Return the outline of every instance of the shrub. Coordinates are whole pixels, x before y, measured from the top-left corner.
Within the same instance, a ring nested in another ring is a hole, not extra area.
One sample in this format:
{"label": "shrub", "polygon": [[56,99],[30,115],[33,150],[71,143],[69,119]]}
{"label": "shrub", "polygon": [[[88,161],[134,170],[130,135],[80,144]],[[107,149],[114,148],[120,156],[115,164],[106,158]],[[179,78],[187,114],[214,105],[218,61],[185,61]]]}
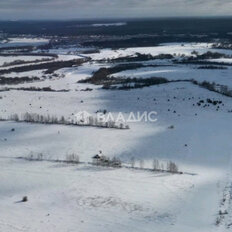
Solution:
{"label": "shrub", "polygon": [[110,166],[115,167],[121,167],[122,163],[120,159],[119,158],[113,157],[111,161],[110,159]]}
{"label": "shrub", "polygon": [[28,201],[28,197],[26,196],[25,195],[22,199],[22,202],[27,202]]}
{"label": "shrub", "polygon": [[172,125],[167,128],[169,129],[174,129],[174,125]]}

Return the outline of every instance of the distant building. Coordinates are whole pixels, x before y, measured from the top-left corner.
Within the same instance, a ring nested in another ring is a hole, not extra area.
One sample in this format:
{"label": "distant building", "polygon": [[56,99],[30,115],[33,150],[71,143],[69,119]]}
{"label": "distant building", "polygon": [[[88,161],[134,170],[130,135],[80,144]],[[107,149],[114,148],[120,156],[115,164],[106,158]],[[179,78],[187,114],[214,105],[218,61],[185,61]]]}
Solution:
{"label": "distant building", "polygon": [[118,159],[114,158],[111,160],[107,157],[103,155],[101,151],[100,150],[99,154],[94,155],[92,158],[92,163],[95,165],[107,166],[114,167],[121,167],[121,161]]}
{"label": "distant building", "polygon": [[96,165],[99,165],[101,160],[101,156],[98,154],[92,157],[92,163]]}

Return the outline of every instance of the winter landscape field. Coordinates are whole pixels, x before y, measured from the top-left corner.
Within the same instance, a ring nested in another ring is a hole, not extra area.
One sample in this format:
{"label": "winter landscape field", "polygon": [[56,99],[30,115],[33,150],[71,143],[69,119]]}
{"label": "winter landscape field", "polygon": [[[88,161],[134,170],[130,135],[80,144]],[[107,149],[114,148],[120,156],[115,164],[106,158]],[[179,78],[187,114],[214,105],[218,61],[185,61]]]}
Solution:
{"label": "winter landscape field", "polygon": [[[123,21],[101,22],[96,21],[81,25],[71,22],[67,25],[66,34],[61,35],[60,28],[54,28],[51,34],[32,30],[46,30],[46,24],[33,26],[24,33],[18,33],[17,23],[3,26],[0,37],[0,232],[37,232],[41,231],[54,232],[129,232],[165,232],[169,231],[178,232],[223,232],[232,230],[232,122],[232,49],[231,34],[227,27],[224,32],[211,31],[204,34],[201,30],[191,34],[160,32],[156,35],[138,34],[125,35],[124,28],[131,25]],[[138,120],[128,120],[135,116],[151,112],[156,120],[146,120],[144,116]],[[70,28],[80,28],[82,35],[69,35]],[[229,26],[230,20],[223,23]],[[109,35],[114,29],[116,34]],[[92,29],[94,35],[89,35]]]}

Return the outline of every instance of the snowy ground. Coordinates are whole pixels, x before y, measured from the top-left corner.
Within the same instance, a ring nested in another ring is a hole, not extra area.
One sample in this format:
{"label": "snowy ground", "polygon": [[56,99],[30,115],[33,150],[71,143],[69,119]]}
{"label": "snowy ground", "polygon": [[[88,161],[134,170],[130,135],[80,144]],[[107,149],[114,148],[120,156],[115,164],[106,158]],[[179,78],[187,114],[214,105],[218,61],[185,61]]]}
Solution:
{"label": "snowy ground", "polygon": [[121,72],[114,74],[111,75],[115,77],[134,78],[142,78],[159,77],[163,77],[168,79],[169,80],[189,80],[193,79],[198,81],[201,82],[205,81],[212,82],[223,85],[226,85],[232,88],[232,79],[231,75],[232,71],[232,67],[228,65],[227,69],[198,69],[196,65],[175,65],[175,66],[153,67],[149,67],[141,68],[134,70],[129,70]]}
{"label": "snowy ground", "polygon": [[15,38],[11,38],[7,41],[0,43],[0,48],[11,47],[29,46],[36,46],[46,44],[50,41],[48,39],[40,38],[27,38],[19,37],[21,38],[16,37]]}
{"label": "snowy ground", "polygon": [[113,50],[111,49],[102,49],[100,53],[91,54],[91,57],[95,60],[100,60],[106,58],[110,58],[110,59],[127,56],[129,55],[131,56],[136,54],[137,53],[146,54],[150,54],[154,56],[161,54],[171,54],[177,56],[186,55],[184,56],[189,56],[191,55],[193,51],[198,52],[200,55],[209,51],[214,52],[219,52],[228,55],[232,55],[232,51],[231,50],[221,49],[213,49],[211,43],[168,43],[166,44],[162,44],[158,46],[152,47],[138,47],[122,49]]}
{"label": "snowy ground", "polygon": [[[3,118],[15,113],[21,114],[27,112],[70,117],[81,110],[94,114],[97,110],[104,109],[115,114],[119,111],[128,116],[130,112],[157,111],[158,122],[146,122],[130,123],[130,130],[104,129],[100,128],[54,125],[44,125],[9,122],[0,122],[0,166],[1,170],[0,181],[0,230],[9,232],[22,231],[34,232],[39,231],[57,232],[80,231],[97,232],[120,231],[124,232],[133,231],[156,231],[160,232],[171,231],[177,232],[184,231],[199,232],[229,231],[232,227],[228,227],[232,221],[231,214],[227,215],[216,227],[219,210],[226,208],[230,213],[232,206],[229,199],[224,206],[220,205],[225,193],[231,194],[226,186],[230,186],[231,176],[231,133],[232,129],[231,118],[232,103],[230,98],[215,93],[186,82],[172,83],[127,91],[112,91],[88,84],[77,84],[78,80],[87,78],[100,67],[109,65],[88,62],[77,68],[58,69],[57,73],[65,75],[60,78],[18,85],[14,87],[43,87],[50,86],[55,89],[66,89],[70,92],[40,92],[11,90],[0,93],[0,113]],[[52,159],[64,159],[66,155],[74,152],[79,155],[81,161],[90,162],[92,156],[100,150],[110,157],[116,156],[126,163],[134,156],[137,166],[140,160],[144,160],[144,167],[151,167],[154,158],[164,161],[171,160],[177,163],[181,171],[193,173],[197,175],[175,175],[126,169],[116,169],[96,167],[86,164],[75,165],[59,164],[45,161],[38,162],[19,160],[13,157],[26,156],[31,152],[42,152],[44,157]],[[123,75],[134,76],[152,76],[154,71],[156,75],[173,79],[202,78],[223,79],[229,86],[230,70],[213,70],[211,77],[208,70],[196,70],[191,65],[188,69],[177,66],[171,67],[125,71]],[[138,49],[114,51],[106,50],[99,54],[89,55],[97,59],[101,57],[114,56],[129,51],[138,51]],[[200,100],[205,100],[208,98],[223,101],[219,109],[212,104],[205,108],[196,104]],[[167,49],[173,49],[173,51],[191,53],[190,47],[169,44]],[[194,50],[209,49],[207,44],[189,45]],[[17,203],[24,196],[28,196],[29,202]],[[89,86],[93,91],[80,91]],[[171,124],[175,129],[168,129]],[[220,74],[225,71],[225,76]]]}
{"label": "snowy ground", "polygon": [[27,61],[25,62],[31,61],[31,62],[45,59],[49,59],[50,58],[51,60],[51,57],[41,56],[4,56],[6,57],[2,56],[4,57],[0,57],[0,66],[1,66],[5,63],[9,63],[20,60],[21,61]]}
{"label": "snowy ground", "polygon": [[[0,223],[1,231],[112,231],[150,231],[155,228],[159,231],[167,231],[168,228],[174,231],[186,230],[193,231],[200,229],[207,229],[207,231],[215,231],[215,227],[211,222],[211,216],[217,208],[217,204],[211,204],[211,201],[218,195],[217,191],[211,193],[210,196],[199,195],[199,192],[204,193],[206,188],[215,191],[211,182],[216,181],[221,175],[213,170],[205,170],[208,172],[205,177],[195,176],[162,175],[164,174],[127,170],[125,169],[116,170],[105,168],[96,168],[88,166],[73,166],[54,164],[45,162],[39,163],[31,163],[27,161],[19,161],[4,159],[2,157],[1,162],[4,166],[1,169],[3,173],[1,177],[2,184],[0,205],[4,212],[1,216]],[[17,203],[25,193],[29,200],[27,203]],[[197,215],[193,221],[192,214]],[[210,208],[206,210],[207,205],[210,204]],[[198,206],[193,205],[197,200]],[[216,189],[220,191],[220,186]],[[188,207],[192,207],[190,212]],[[198,187],[194,187],[196,183]],[[205,213],[209,214],[207,217]]]}

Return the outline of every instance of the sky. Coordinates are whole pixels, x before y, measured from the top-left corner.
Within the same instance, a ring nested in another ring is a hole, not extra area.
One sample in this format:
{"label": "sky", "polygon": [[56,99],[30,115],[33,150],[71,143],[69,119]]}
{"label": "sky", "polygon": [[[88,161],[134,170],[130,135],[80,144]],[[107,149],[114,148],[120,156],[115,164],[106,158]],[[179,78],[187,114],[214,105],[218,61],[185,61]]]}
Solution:
{"label": "sky", "polygon": [[0,20],[7,20],[30,19],[55,19],[96,18],[125,18],[162,17],[173,17],[196,16],[232,16],[232,0],[0,0]]}

